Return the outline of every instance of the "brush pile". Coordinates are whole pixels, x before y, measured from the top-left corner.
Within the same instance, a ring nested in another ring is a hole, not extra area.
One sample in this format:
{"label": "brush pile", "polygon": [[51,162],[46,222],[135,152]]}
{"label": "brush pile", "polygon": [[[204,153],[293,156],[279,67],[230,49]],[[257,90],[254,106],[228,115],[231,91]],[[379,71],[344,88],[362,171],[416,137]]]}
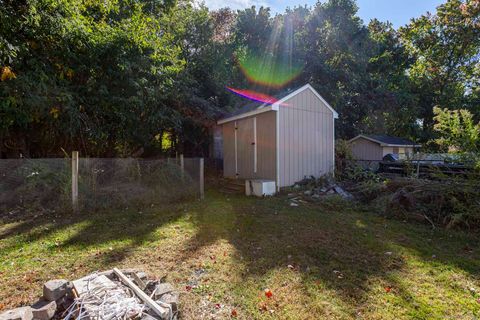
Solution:
{"label": "brush pile", "polygon": [[480,181],[473,179],[458,179],[430,180],[411,178],[397,178],[380,182],[372,181],[365,181],[352,186],[349,190],[356,198],[365,203],[374,205],[379,211],[388,216],[395,216],[407,220],[419,220],[430,224],[435,227],[471,229],[480,229]]}

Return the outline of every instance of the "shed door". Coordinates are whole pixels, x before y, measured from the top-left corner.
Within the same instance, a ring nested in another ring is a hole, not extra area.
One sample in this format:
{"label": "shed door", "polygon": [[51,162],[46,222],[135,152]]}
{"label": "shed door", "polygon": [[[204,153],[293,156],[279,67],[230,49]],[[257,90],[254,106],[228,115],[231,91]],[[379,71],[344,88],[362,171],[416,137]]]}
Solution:
{"label": "shed door", "polygon": [[254,178],[255,147],[254,132],[254,118],[248,118],[237,121],[237,171],[238,177],[243,179],[250,178]]}

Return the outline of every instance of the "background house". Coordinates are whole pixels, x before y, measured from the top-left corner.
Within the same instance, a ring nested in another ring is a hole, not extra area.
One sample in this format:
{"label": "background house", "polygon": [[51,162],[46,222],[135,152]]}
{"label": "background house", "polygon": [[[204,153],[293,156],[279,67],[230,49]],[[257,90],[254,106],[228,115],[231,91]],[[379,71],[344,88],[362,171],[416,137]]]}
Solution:
{"label": "background house", "polygon": [[277,188],[291,185],[307,176],[313,175],[317,177],[334,171],[334,119],[339,116],[334,109],[315,91],[311,85],[307,84],[299,89],[281,94],[275,97],[279,100],[272,104],[252,103],[237,112],[217,122],[222,125],[223,141],[223,160],[224,176],[245,179],[266,179],[275,181]]}
{"label": "background house", "polygon": [[375,161],[381,161],[386,154],[398,154],[401,158],[414,153],[415,148],[422,146],[410,140],[402,138],[383,135],[369,135],[361,134],[348,141],[349,142],[354,159],[358,160]]}

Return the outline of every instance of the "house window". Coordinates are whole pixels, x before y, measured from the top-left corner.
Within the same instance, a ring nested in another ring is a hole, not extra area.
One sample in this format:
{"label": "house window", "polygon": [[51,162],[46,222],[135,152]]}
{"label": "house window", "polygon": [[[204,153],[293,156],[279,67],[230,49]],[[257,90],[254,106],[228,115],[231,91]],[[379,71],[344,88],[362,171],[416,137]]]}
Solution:
{"label": "house window", "polygon": [[399,147],[393,147],[393,154],[399,154]]}

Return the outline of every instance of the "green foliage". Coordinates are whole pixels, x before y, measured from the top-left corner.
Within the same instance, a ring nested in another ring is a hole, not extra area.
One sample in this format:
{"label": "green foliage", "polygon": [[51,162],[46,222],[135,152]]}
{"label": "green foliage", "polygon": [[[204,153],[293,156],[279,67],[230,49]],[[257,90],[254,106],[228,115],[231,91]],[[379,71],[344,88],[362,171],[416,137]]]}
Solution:
{"label": "green foliage", "polygon": [[418,99],[418,118],[422,119],[424,132],[427,139],[431,137],[433,126],[433,107],[450,108],[458,105],[474,111],[475,107],[471,102],[478,98],[479,73],[478,73],[480,42],[480,6],[477,0],[448,0],[447,2],[439,6],[435,15],[425,15],[413,20],[412,23],[400,29],[401,39],[413,61],[411,67],[406,70],[415,87],[416,95]]}
{"label": "green foliage", "polygon": [[434,119],[435,121],[434,130],[438,132],[441,137],[435,140],[441,147],[448,149],[455,150],[459,152],[476,153],[480,153],[480,121],[476,124],[470,111],[464,109],[458,110],[451,110],[435,107],[433,111],[435,116]]}
{"label": "green foliage", "polygon": [[[357,15],[357,6],[354,0],[332,0],[317,3],[314,7],[296,7],[274,16],[264,7],[233,11],[226,9],[212,11],[189,0],[175,1],[147,0],[66,1],[58,0],[5,0],[0,7],[0,157],[17,157],[21,154],[36,157],[62,154],[61,149],[78,149],[85,155],[98,156],[154,155],[158,153],[179,151],[188,154],[204,154],[208,149],[208,127],[235,105],[244,106],[246,101],[227,92],[226,85],[272,94],[310,82],[340,114],[336,127],[336,135],[346,139],[363,132],[397,135],[424,143],[434,138],[433,107],[467,109],[477,118],[480,111],[480,37],[479,18],[480,6],[476,0],[450,0],[439,6],[435,14],[424,15],[398,30],[388,23],[374,19],[366,25]],[[169,134],[174,144],[166,151],[157,138]]]}
{"label": "green foliage", "polygon": [[[32,156],[43,155],[51,151],[59,153],[60,147],[78,148],[87,154],[115,154],[119,144],[134,148],[139,145],[148,145],[159,128],[170,126],[172,110],[166,106],[165,94],[172,85],[175,75],[183,68],[179,48],[172,43],[173,36],[167,27],[171,24],[172,13],[150,12],[147,7],[147,2],[125,1],[105,1],[101,4],[89,1],[52,1],[37,0],[27,2],[7,1],[2,4],[0,11],[2,25],[0,33],[15,49],[15,58],[7,51],[1,51],[1,64],[7,64],[17,77],[0,83],[0,127],[3,140],[12,144],[11,148]],[[27,142],[29,146],[20,145]]]}

